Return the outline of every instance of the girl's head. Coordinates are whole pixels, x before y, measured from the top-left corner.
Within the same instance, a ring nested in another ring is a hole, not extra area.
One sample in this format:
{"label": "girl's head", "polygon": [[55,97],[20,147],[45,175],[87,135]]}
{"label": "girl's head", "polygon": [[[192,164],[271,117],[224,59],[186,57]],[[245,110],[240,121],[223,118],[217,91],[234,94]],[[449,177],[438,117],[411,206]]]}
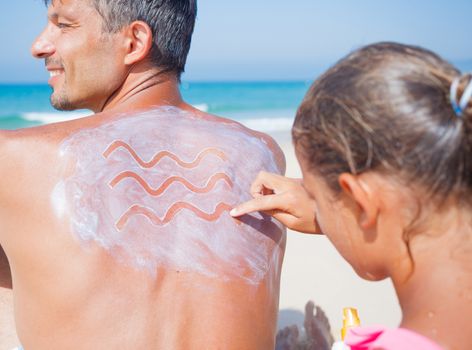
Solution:
{"label": "girl's head", "polygon": [[[344,256],[362,276],[373,279],[383,278],[390,274],[389,263],[398,264],[402,257],[412,257],[409,244],[413,236],[425,231],[429,232],[433,221],[444,208],[453,206],[457,208],[472,207],[472,103],[467,103],[461,113],[454,110],[453,102],[458,104],[472,78],[470,75],[462,75],[458,70],[435,54],[422,48],[392,43],[380,43],[365,47],[349,55],[329,70],[313,84],[299,108],[293,129],[293,138],[304,176],[304,185],[318,203],[317,216],[321,227]],[[451,102],[451,84],[456,100]]]}

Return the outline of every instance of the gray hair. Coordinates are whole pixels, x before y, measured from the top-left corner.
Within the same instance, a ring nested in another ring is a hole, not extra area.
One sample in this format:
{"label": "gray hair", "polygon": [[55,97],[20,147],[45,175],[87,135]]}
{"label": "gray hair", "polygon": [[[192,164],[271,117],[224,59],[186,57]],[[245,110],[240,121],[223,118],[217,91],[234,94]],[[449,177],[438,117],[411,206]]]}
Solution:
{"label": "gray hair", "polygon": [[[189,51],[197,13],[197,0],[89,0],[104,20],[104,32],[111,33],[115,33],[134,21],[142,21],[148,24],[152,31],[154,44],[151,50],[150,57],[153,63],[164,71],[174,73],[179,77],[184,72],[187,56]],[[46,5],[52,0],[44,0]]]}

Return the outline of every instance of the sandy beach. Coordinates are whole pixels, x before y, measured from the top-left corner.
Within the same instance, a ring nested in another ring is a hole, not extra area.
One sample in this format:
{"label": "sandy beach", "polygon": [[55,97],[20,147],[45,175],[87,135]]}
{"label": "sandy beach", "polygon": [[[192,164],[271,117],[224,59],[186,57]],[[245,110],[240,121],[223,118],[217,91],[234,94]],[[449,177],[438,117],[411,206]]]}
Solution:
{"label": "sandy beach", "polygon": [[[339,330],[342,325],[342,307],[354,307],[358,309],[362,325],[372,325],[379,324],[391,327],[398,326],[401,317],[399,308],[393,288],[390,281],[372,282],[365,281],[358,277],[348,263],[344,261],[325,236],[304,235],[288,231],[287,245],[282,272],[280,307],[279,328],[293,324],[303,325],[303,314],[305,306],[308,300],[312,300],[324,310],[330,320],[333,336],[339,338]],[[289,132],[280,132],[271,134],[284,151],[287,163],[287,176],[297,178],[301,176],[300,170],[296,160]]]}

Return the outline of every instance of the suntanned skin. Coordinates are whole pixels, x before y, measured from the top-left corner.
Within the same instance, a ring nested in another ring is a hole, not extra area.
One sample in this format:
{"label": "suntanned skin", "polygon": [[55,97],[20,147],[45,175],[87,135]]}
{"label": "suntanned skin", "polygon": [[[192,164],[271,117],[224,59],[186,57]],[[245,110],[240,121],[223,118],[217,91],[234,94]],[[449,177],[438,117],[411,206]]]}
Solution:
{"label": "suntanned skin", "polygon": [[[65,139],[78,131],[112,122],[122,114],[145,110],[155,106],[168,105],[193,113],[198,117],[220,123],[235,123],[196,110],[182,100],[178,88],[178,78],[171,74],[162,75],[146,58],[150,50],[151,36],[149,28],[141,21],[117,34],[105,44],[97,39],[102,19],[85,0],[64,0],[50,5],[48,26],[33,45],[32,52],[35,57],[45,59],[49,70],[57,70],[60,74],[49,81],[54,91],[52,102],[60,105],[66,96],[73,108],[90,108],[97,114],[77,120],[29,129],[0,132],[0,166],[3,180],[0,189],[0,243],[6,255],[0,254],[1,287],[13,287],[14,309],[17,333],[24,349],[268,349],[274,346],[281,260],[271,265],[266,277],[254,286],[242,280],[227,281],[194,273],[162,268],[155,275],[122,263],[98,245],[90,244],[85,248],[73,233],[67,216],[59,218],[50,204],[52,191],[61,178],[57,170],[61,162],[58,150]],[[274,154],[279,169],[283,172],[285,167],[283,155],[277,145],[268,137],[236,126],[248,134],[263,138]],[[273,237],[273,252],[283,257],[284,235],[275,229],[265,234]],[[6,336],[1,348],[16,346]],[[9,295],[2,288],[0,298],[8,301]],[[68,22],[69,27],[62,27],[62,21]]]}

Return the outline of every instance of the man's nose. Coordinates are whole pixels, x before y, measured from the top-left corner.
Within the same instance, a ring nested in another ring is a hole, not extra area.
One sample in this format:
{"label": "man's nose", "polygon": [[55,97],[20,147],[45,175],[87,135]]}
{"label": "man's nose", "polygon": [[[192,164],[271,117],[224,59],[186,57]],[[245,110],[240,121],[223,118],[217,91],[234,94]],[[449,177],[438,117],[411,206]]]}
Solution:
{"label": "man's nose", "polygon": [[47,33],[47,29],[39,35],[35,40],[32,45],[31,50],[32,55],[36,58],[40,58],[39,59],[48,57],[54,54],[55,50],[55,46],[54,45],[48,37]]}

